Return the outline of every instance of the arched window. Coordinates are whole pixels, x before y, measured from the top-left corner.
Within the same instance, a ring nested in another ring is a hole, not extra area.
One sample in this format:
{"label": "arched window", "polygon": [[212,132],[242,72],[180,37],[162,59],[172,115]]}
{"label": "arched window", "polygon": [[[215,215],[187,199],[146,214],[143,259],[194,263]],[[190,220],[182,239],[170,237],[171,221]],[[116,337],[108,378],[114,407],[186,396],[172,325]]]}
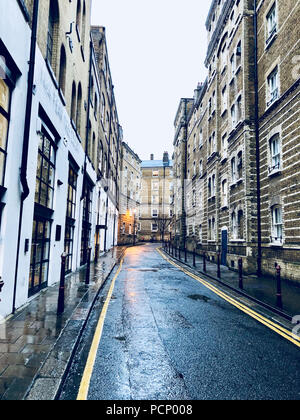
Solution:
{"label": "arched window", "polygon": [[93,164],[95,164],[96,154],[96,138],[95,133],[93,133],[92,142],[92,149],[91,153],[92,153],[91,159]]}
{"label": "arched window", "polygon": [[238,239],[244,239],[244,214],[242,210],[239,210],[238,213]]}
{"label": "arched window", "polygon": [[81,129],[81,121],[82,103],[82,90],[81,83],[79,83],[78,87],[77,104],[76,121],[76,126],[79,133],[80,133]]}
{"label": "arched window", "polygon": [[60,54],[60,61],[59,80],[59,86],[64,95],[65,95],[66,76],[66,54],[64,46],[62,44]]}
{"label": "arched window", "polygon": [[85,43],[86,26],[86,9],[85,0],[83,3],[82,24],[82,45],[84,49]]}
{"label": "arched window", "polygon": [[57,0],[50,0],[49,14],[48,27],[47,42],[47,46],[46,59],[56,73],[57,50],[57,40],[59,20],[59,8]]}
{"label": "arched window", "polygon": [[76,118],[76,86],[75,82],[73,82],[72,87],[72,91],[71,108],[71,118],[75,124]]}
{"label": "arched window", "polygon": [[77,3],[76,21],[76,28],[78,33],[80,33],[81,27],[81,0],[78,0]]}
{"label": "arched window", "polygon": [[103,145],[101,140],[99,143],[98,161],[99,162],[98,167],[100,172],[103,173]]}

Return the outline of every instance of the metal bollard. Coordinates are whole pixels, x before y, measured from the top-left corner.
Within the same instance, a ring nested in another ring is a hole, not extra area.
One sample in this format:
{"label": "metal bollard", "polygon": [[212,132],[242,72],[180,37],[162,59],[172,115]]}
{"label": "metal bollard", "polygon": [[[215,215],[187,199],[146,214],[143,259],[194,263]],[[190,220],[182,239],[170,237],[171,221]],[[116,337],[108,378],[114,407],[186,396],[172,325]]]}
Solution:
{"label": "metal bollard", "polygon": [[90,270],[91,258],[91,254],[92,248],[89,247],[87,253],[87,260],[86,277],[85,284],[88,285],[90,284]]}
{"label": "metal bollard", "polygon": [[179,246],[179,260],[181,260],[181,248]]}
{"label": "metal bollard", "polygon": [[282,297],[281,279],[281,267],[282,266],[278,265],[276,267],[276,271],[277,289],[277,306],[282,309],[283,308]]}
{"label": "metal bollard", "polygon": [[98,261],[99,253],[99,246],[100,245],[96,244],[95,249],[95,263],[99,262]]}
{"label": "metal bollard", "polygon": [[196,251],[194,247],[193,254],[193,267],[196,267]]}
{"label": "metal bollard", "polygon": [[221,279],[221,258],[220,253],[218,253],[217,258],[217,267],[218,265],[217,274],[218,278]]}
{"label": "metal bollard", "polygon": [[207,269],[206,266],[206,255],[204,251],[203,256],[203,270],[206,274]]}
{"label": "metal bollard", "polygon": [[185,250],[185,263],[187,263],[187,249],[185,248],[184,252]]}
{"label": "metal bollard", "polygon": [[242,291],[244,289],[243,280],[243,260],[241,257],[238,261],[239,277],[239,287]]}
{"label": "metal bollard", "polygon": [[61,257],[61,267],[60,282],[59,293],[58,302],[57,313],[58,315],[63,313],[64,312],[65,300],[65,277],[66,261],[67,257],[65,253],[63,253]]}

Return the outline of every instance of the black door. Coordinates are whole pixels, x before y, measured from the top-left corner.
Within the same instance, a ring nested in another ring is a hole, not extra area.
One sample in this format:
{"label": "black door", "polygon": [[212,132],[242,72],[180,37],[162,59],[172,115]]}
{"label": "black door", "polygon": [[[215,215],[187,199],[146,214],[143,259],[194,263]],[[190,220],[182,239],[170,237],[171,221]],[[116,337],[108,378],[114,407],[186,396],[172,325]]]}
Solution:
{"label": "black door", "polygon": [[29,282],[29,297],[37,293],[48,285],[48,277],[49,261],[50,245],[51,223],[50,221],[45,219],[34,216],[33,227],[32,239],[31,256],[30,275]]}

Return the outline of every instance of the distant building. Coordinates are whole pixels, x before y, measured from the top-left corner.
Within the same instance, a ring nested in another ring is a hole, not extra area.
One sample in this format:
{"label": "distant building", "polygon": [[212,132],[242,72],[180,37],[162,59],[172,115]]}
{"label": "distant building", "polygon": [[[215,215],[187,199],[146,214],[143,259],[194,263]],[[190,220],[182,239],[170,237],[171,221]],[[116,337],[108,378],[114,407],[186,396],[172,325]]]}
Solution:
{"label": "distant building", "polygon": [[171,224],[173,216],[173,163],[169,158],[168,152],[165,152],[162,160],[154,160],[154,155],[151,155],[150,161],[143,161],[141,165],[142,173],[141,203],[140,210],[140,228],[139,237],[141,241],[154,241],[169,240],[171,233]]}
{"label": "distant building", "polygon": [[137,154],[123,141],[122,148],[121,180],[120,189],[120,207],[119,224],[118,245],[128,245],[137,243],[140,228],[139,216],[140,208],[141,170],[141,161]]}
{"label": "distant building", "polygon": [[222,264],[237,270],[239,258],[243,260],[244,270],[253,273],[260,272],[274,275],[275,263],[281,265],[283,277],[300,281],[299,259],[300,255],[300,224],[299,139],[300,133],[299,124],[300,110],[299,33],[297,22],[300,18],[300,4],[296,1],[270,0],[256,1],[213,0],[206,23],[208,42],[206,61],[208,76],[205,82],[196,88],[194,99],[181,99],[175,121],[174,158],[174,204],[175,217],[172,229],[176,242],[200,253],[205,252],[209,259],[215,260],[220,252]]}

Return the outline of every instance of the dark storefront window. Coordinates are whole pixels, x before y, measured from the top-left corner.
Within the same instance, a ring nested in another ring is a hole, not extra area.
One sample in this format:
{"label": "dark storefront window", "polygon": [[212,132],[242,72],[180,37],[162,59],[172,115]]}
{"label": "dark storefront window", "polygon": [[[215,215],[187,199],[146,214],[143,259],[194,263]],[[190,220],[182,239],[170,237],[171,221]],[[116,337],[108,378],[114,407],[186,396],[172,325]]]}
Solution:
{"label": "dark storefront window", "polygon": [[83,211],[82,231],[81,248],[81,265],[87,264],[87,252],[90,245],[91,236],[92,202],[92,195],[93,187],[86,179],[84,188]]}
{"label": "dark storefront window", "polygon": [[74,168],[70,162],[69,171],[68,187],[67,206],[66,224],[65,237],[65,253],[67,257],[66,264],[66,272],[68,273],[72,271],[73,254],[74,232],[76,209],[77,180],[78,178],[77,172]]}
{"label": "dark storefront window", "polygon": [[3,186],[4,184],[5,167],[6,161],[6,157],[7,143],[8,133],[10,114],[10,102],[11,92],[10,88],[3,79],[0,78],[0,185]]}
{"label": "dark storefront window", "polygon": [[48,274],[50,249],[51,227],[52,223],[55,169],[56,143],[43,125],[39,141],[35,196],[35,203],[32,238],[30,275],[29,282],[29,296],[31,296],[48,286]]}
{"label": "dark storefront window", "polygon": [[31,266],[29,284],[29,296],[31,296],[38,292],[43,288],[47,287],[49,262],[50,244],[51,225],[50,221],[44,219],[39,217],[35,217],[33,223],[32,243],[31,254]]}

